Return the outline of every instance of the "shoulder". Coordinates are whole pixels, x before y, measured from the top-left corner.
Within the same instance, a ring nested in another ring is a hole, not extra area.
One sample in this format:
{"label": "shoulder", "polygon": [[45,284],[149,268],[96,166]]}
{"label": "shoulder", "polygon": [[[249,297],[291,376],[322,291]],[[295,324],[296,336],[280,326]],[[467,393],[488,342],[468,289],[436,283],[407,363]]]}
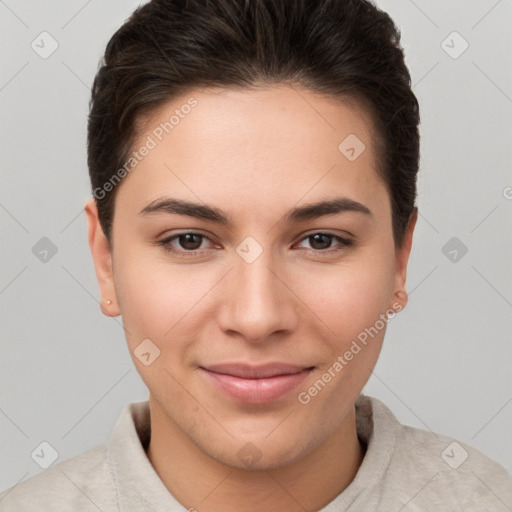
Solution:
{"label": "shoulder", "polygon": [[7,489],[0,494],[0,512],[21,512],[37,510],[44,510],[50,512],[57,512],[100,510],[104,512],[113,512],[118,510],[114,481],[108,455],[108,445],[105,443],[74,457],[63,461],[24,481]]}
{"label": "shoulder", "polygon": [[409,491],[408,499],[420,506],[437,504],[439,510],[451,510],[454,506],[463,511],[482,510],[504,511],[512,509],[512,476],[500,465],[473,447],[463,442],[441,434],[405,425],[398,430],[396,446],[390,470]]}
{"label": "shoulder", "polygon": [[512,508],[512,476],[500,465],[470,445],[434,431],[413,427],[400,423],[389,408],[377,398],[361,394],[356,404],[358,411],[358,435],[370,446],[362,466],[365,471],[365,483],[372,487],[363,492],[373,504],[385,505],[389,509],[402,509],[410,511],[435,510],[439,512],[478,512],[487,510],[495,512],[510,512]]}

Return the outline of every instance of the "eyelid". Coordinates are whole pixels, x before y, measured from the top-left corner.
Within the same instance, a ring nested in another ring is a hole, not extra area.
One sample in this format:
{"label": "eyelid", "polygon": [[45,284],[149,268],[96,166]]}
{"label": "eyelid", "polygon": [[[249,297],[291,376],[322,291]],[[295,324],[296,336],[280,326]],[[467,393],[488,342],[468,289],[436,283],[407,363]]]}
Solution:
{"label": "eyelid", "polygon": [[336,230],[332,228],[328,228],[320,229],[317,228],[306,232],[300,235],[300,240],[316,234],[323,234],[335,237],[341,238],[347,241],[355,241],[355,236],[351,233],[345,230],[342,231],[341,234],[335,232]]}
{"label": "eyelid", "polygon": [[[214,243],[213,239],[212,239],[211,235],[201,230],[193,228],[193,229],[186,230],[166,236],[157,242],[158,245],[168,244],[181,236],[184,236],[188,234],[197,235],[201,236],[204,239],[206,239],[213,243]],[[193,253],[193,251],[178,251],[181,252]]]}

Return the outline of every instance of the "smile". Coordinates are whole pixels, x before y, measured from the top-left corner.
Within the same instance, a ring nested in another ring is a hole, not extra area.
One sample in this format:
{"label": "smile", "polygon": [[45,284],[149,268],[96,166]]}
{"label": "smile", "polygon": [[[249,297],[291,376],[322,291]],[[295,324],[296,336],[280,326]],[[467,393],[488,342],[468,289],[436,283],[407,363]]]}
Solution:
{"label": "smile", "polygon": [[210,382],[225,394],[238,401],[247,404],[261,404],[273,402],[286,395],[298,386],[312,371],[313,367],[298,366],[281,363],[273,363],[261,366],[251,366],[243,364],[224,364],[199,368]]}

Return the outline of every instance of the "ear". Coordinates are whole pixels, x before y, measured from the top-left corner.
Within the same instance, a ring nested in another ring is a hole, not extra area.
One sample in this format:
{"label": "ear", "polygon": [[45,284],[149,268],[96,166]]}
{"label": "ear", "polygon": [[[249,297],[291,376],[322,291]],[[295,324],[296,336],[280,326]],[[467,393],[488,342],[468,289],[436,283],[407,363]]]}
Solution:
{"label": "ear", "polygon": [[395,294],[399,297],[399,301],[403,302],[402,307],[405,307],[407,301],[406,284],[407,267],[412,246],[413,234],[416,223],[417,222],[418,212],[417,207],[413,213],[412,213],[407,226],[402,246],[395,251],[395,279],[394,286]]}
{"label": "ear", "polygon": [[[92,198],[85,203],[85,210],[87,215],[88,227],[88,240],[94,264],[101,295],[100,306],[101,310],[106,316],[113,317],[120,315],[114,284],[112,269],[112,257],[109,243],[104,233],[100,223],[95,199]],[[111,304],[107,304],[106,300],[112,300]]]}

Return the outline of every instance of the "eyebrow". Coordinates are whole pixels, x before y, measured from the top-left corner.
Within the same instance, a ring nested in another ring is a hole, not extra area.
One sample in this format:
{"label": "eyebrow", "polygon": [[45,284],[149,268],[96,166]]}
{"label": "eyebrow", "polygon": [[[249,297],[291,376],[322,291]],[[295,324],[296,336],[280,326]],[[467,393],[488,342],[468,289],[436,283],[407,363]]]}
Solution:
{"label": "eyebrow", "polygon": [[[188,216],[221,224],[229,227],[231,224],[229,217],[217,208],[210,206],[172,198],[159,198],[151,202],[140,211],[139,215],[144,216],[157,213],[176,214]],[[346,197],[337,197],[332,199],[321,201],[292,209],[285,214],[282,220],[287,224],[291,224],[313,219],[326,215],[348,212],[352,212],[361,213],[369,216],[373,216],[371,210],[366,206],[358,202]]]}

